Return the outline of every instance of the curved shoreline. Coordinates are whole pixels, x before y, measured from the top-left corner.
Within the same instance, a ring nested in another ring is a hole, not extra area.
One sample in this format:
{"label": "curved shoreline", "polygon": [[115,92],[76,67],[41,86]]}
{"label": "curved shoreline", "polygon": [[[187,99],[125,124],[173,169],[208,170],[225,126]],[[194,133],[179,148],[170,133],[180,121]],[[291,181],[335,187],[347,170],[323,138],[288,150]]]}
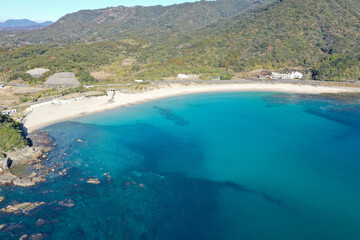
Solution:
{"label": "curved shoreline", "polygon": [[298,93],[314,94],[348,92],[360,92],[360,88],[338,87],[304,85],[284,84],[280,83],[270,84],[266,83],[262,84],[258,83],[254,84],[246,83],[248,84],[227,84],[205,85],[199,85],[183,86],[178,84],[174,85],[162,86],[158,89],[136,93],[126,93],[116,92],[115,96],[102,96],[89,98],[63,105],[51,103],[36,107],[29,113],[24,120],[24,125],[27,129],[29,133],[53,124],[71,119],[98,113],[122,107],[179,95],[213,92],[248,92],[252,91],[263,92],[275,92]]}

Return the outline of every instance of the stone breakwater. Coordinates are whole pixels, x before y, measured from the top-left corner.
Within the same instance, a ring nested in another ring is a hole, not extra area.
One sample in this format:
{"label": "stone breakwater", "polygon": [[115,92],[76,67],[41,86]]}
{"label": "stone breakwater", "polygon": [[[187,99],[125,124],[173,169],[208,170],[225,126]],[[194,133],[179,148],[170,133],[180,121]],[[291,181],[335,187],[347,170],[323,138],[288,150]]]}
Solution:
{"label": "stone breakwater", "polygon": [[50,171],[54,171],[55,170],[47,168],[42,162],[47,159],[48,154],[51,150],[52,140],[47,132],[34,132],[28,136],[31,140],[32,146],[21,149],[11,152],[5,154],[5,157],[0,158],[0,186],[9,186],[13,185],[25,187],[29,187],[41,182],[44,182],[47,175]]}

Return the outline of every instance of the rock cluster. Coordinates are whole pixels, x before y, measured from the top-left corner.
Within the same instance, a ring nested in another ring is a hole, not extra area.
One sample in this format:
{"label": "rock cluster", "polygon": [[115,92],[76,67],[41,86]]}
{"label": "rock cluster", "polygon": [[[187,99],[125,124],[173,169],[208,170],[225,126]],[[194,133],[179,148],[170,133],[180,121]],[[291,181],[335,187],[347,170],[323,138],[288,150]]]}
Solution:
{"label": "rock cluster", "polygon": [[[45,181],[45,177],[52,169],[46,169],[41,160],[46,158],[51,149],[51,140],[48,133],[40,132],[36,132],[29,135],[31,139],[33,147],[28,147],[11,152],[7,153],[6,152],[6,156],[0,157],[0,184],[5,186],[14,185],[25,187],[33,186],[37,183]],[[36,172],[26,173],[26,176],[19,176],[12,170],[25,165],[31,165]]]}
{"label": "rock cluster", "polygon": [[36,202],[32,203],[28,202],[26,202],[22,203],[13,205],[9,205],[6,207],[1,209],[0,211],[1,211],[4,213],[12,213],[17,214],[22,213],[26,213],[36,208],[37,207],[42,205],[46,203],[44,202]]}
{"label": "rock cluster", "polygon": [[75,204],[74,200],[70,199],[66,199],[62,201],[60,201],[59,200],[58,205],[64,207],[71,208],[75,206]]}
{"label": "rock cluster", "polygon": [[93,178],[95,179],[90,179],[86,182],[88,183],[93,184],[100,184],[100,180],[97,178]]}

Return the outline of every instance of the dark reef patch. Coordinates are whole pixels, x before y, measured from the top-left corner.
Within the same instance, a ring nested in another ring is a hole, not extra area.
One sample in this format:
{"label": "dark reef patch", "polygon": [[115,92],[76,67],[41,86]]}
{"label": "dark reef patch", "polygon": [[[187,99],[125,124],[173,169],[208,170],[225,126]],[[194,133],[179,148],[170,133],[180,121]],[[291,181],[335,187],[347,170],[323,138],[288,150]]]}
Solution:
{"label": "dark reef patch", "polygon": [[191,123],[187,121],[182,117],[178,115],[172,110],[167,108],[163,108],[156,106],[152,107],[157,110],[159,114],[165,118],[167,120],[171,121],[176,125],[181,126],[185,126]]}

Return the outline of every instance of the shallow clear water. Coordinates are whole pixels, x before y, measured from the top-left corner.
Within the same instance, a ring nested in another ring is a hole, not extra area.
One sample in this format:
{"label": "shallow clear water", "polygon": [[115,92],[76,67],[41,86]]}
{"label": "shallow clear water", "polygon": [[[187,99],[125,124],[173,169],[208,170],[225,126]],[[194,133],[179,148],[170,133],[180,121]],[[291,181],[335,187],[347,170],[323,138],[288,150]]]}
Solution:
{"label": "shallow clear water", "polygon": [[[46,128],[55,139],[57,145],[50,155],[49,167],[60,162],[59,170],[67,169],[67,175],[50,174],[47,182],[25,189],[14,187],[3,188],[0,194],[7,197],[0,207],[19,201],[44,201],[47,203],[26,215],[1,215],[1,222],[14,227],[0,233],[0,239],[17,239],[23,234],[44,233],[49,239],[210,239],[289,240],[305,239],[328,240],[336,239],[359,240],[360,234],[360,107],[352,103],[323,98],[290,94],[264,93],[214,93],[174,97],[132,106],[57,124]],[[74,208],[62,207],[59,201],[70,198],[76,203]],[[97,185],[86,183],[89,178],[99,178],[101,183]],[[46,224],[40,227],[34,224],[39,219],[44,219]],[[86,142],[77,142],[79,138]]]}

